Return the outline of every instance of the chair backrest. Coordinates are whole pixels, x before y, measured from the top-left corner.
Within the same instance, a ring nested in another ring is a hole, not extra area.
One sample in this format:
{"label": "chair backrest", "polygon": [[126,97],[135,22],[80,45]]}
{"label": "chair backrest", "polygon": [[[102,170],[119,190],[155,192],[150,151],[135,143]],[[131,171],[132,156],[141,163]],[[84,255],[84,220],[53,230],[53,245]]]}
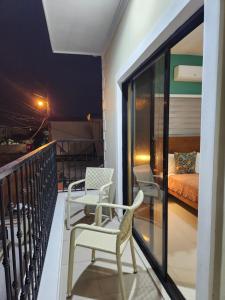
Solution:
{"label": "chair backrest", "polygon": [[142,191],[140,190],[136,196],[132,206],[131,205],[131,209],[127,210],[123,217],[122,221],[121,221],[119,229],[120,229],[119,240],[120,238],[120,243],[122,243],[129,238],[132,232],[132,223],[134,212],[142,203],[144,198],[144,195]]}
{"label": "chair backrest", "polygon": [[97,190],[101,188],[101,186],[102,186],[112,181],[114,170],[113,168],[100,168],[92,167],[88,167],[86,168],[85,183],[85,188],[86,190],[91,189]]}
{"label": "chair backrest", "polygon": [[151,168],[149,164],[145,164],[143,165],[135,166],[133,169],[133,171],[135,175],[137,182],[142,181],[150,182],[154,182],[154,179],[153,174]]}

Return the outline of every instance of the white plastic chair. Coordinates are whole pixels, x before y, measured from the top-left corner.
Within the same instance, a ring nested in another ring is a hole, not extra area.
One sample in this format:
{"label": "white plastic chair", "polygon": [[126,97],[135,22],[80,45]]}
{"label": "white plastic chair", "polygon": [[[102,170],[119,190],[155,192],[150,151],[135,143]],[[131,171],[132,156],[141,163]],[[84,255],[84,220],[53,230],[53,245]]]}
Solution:
{"label": "white plastic chair", "polygon": [[155,178],[161,177],[157,175],[153,175],[151,168],[149,164],[146,164],[144,165],[135,166],[133,169],[134,174],[140,190],[142,190],[145,196],[150,197],[156,198],[157,199],[161,199],[161,195],[160,186],[155,182]]}
{"label": "white plastic chair", "polygon": [[[112,184],[112,180],[114,169],[110,168],[101,168],[87,167],[86,170],[85,179],[84,179],[71,183],[68,188],[67,207],[67,216],[66,225],[67,229],[70,229],[70,207],[71,203],[78,203],[83,204],[87,206],[95,206],[99,203],[104,202],[110,202],[110,188]],[[85,182],[85,193],[82,197],[77,197],[72,195],[72,188],[77,185],[81,184],[81,183]],[[110,207],[109,212],[111,220],[112,218],[112,212]],[[97,192],[95,194],[87,191],[94,190]]]}
{"label": "white plastic chair", "polygon": [[[119,276],[122,298],[125,300],[126,296],[123,278],[122,270],[121,257],[128,242],[130,240],[130,245],[133,264],[134,274],[137,270],[135,255],[133,239],[132,234],[132,222],[135,209],[139,207],[143,201],[144,196],[142,191],[139,191],[136,197],[132,206],[126,206],[122,205],[101,203],[97,205],[95,218],[96,223],[92,225],[83,224],[79,224],[74,227],[71,232],[70,243],[69,264],[68,275],[67,294],[69,298],[71,296],[72,286],[73,271],[74,261],[74,256],[75,248],[79,246],[92,249],[92,262],[96,261],[95,260],[95,250],[115,254],[117,259],[117,264]],[[101,217],[101,213],[102,207],[106,207],[118,209],[126,210],[119,227],[119,229],[113,229],[101,227],[94,225],[100,221]]]}

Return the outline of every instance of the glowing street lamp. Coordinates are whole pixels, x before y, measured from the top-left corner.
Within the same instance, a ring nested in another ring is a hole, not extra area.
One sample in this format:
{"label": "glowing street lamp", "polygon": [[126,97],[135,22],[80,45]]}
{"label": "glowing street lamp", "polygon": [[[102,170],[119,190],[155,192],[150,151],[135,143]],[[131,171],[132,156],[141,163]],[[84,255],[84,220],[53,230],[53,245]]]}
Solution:
{"label": "glowing street lamp", "polygon": [[38,98],[37,102],[37,106],[40,108],[43,108],[44,106],[44,101],[43,100],[39,100]]}
{"label": "glowing street lamp", "polygon": [[48,99],[47,99],[40,95],[36,94],[34,94],[36,98],[35,101],[36,101],[35,104],[39,110],[46,110],[47,116],[49,116],[49,103]]}
{"label": "glowing street lamp", "polygon": [[36,109],[40,111],[45,113],[45,115],[40,126],[33,136],[31,137],[34,138],[41,129],[45,127],[48,130],[43,131],[43,133],[48,139],[48,141],[51,140],[51,132],[50,134],[51,128],[49,122],[50,111],[49,100],[48,102],[48,97],[44,97],[41,95],[33,93],[34,98],[33,99],[34,107],[35,105]]}

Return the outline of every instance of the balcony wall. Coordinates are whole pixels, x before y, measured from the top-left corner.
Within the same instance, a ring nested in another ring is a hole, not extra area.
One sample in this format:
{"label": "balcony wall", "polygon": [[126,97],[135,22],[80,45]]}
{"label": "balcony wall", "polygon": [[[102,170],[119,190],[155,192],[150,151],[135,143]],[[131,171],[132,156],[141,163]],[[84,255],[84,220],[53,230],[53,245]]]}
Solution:
{"label": "balcony wall", "polygon": [[60,299],[60,279],[61,269],[62,253],[63,245],[64,223],[65,201],[66,197],[66,193],[59,193],[57,199],[53,220],[46,254],[43,270],[40,284],[38,296],[38,300],[51,299]]}

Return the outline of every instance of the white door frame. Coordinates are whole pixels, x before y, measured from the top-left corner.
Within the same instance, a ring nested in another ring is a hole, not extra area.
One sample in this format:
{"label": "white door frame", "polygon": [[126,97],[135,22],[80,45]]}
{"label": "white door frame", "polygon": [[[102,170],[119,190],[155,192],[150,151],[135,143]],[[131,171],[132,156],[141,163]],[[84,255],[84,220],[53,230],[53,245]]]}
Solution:
{"label": "white door frame", "polygon": [[204,12],[204,31],[203,62],[202,108],[201,109],[201,149],[203,149],[200,160],[200,183],[198,229],[197,273],[197,293],[196,298],[209,300],[213,299],[217,299],[216,294],[219,288],[218,282],[216,282],[219,270],[218,265],[215,264],[216,254],[216,246],[221,242],[216,228],[217,222],[223,221],[218,219],[218,204],[222,204],[221,196],[218,192],[218,187],[224,184],[224,176],[219,176],[221,168],[219,158],[220,153],[219,140],[220,129],[225,126],[224,121],[220,119],[221,102],[223,101],[221,93],[222,64],[221,53],[224,42],[222,35],[223,30],[221,20],[224,16],[225,0],[209,0],[205,1]]}
{"label": "white door frame", "polygon": [[[213,268],[215,237],[214,231],[215,227],[215,211],[216,201],[212,198],[215,193],[214,188],[217,184],[215,176],[217,172],[216,166],[217,158],[218,142],[216,145],[216,139],[219,130],[216,121],[217,112],[220,102],[218,96],[218,62],[219,52],[220,30],[218,18],[223,0],[209,0],[205,1],[204,42],[204,57],[203,80],[201,139],[201,149],[205,149],[201,155],[200,166],[200,174],[199,219],[198,234],[197,293],[197,299],[211,300],[213,291]],[[172,33],[182,25],[204,4],[204,0],[193,0],[187,1],[183,0],[172,5],[169,9],[156,25],[155,30],[151,31],[137,48],[132,55],[125,66],[123,66],[116,76],[116,101],[117,123],[117,151],[116,156],[117,168],[117,200],[123,199],[122,194],[122,179],[123,175],[122,162],[122,96],[121,85],[136,68],[144,61],[165,41],[170,37]]]}

